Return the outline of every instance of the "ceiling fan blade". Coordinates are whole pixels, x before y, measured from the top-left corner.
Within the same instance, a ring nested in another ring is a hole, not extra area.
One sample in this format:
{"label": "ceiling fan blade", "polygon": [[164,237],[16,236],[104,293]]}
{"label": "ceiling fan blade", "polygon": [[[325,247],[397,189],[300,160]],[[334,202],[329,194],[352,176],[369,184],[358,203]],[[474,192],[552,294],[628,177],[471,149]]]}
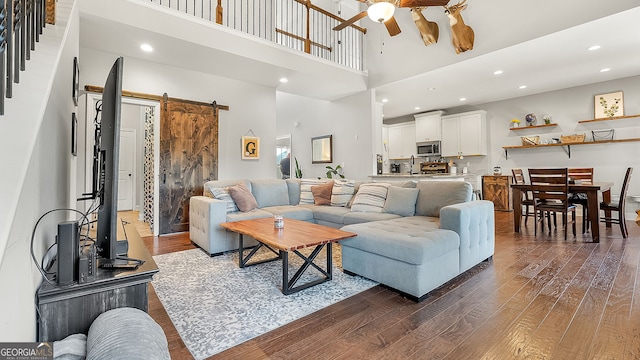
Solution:
{"label": "ceiling fan blade", "polygon": [[384,23],[390,35],[390,36],[394,36],[400,34],[401,30],[397,22],[393,16],[389,20]]}
{"label": "ceiling fan blade", "polygon": [[448,4],[449,0],[400,0],[400,4],[399,7],[416,7],[437,6],[444,6]]}
{"label": "ceiling fan blade", "polygon": [[339,31],[353,24],[357,21],[367,16],[367,12],[363,11],[355,16],[343,22],[337,26],[333,28],[333,30],[338,31]]}

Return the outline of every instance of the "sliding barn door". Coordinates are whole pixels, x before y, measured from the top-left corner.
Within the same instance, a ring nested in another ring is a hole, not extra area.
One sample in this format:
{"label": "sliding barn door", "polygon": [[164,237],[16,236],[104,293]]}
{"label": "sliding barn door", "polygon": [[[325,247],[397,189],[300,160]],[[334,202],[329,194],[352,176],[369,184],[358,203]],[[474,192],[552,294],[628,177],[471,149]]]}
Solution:
{"label": "sliding barn door", "polygon": [[163,100],[161,107],[160,156],[159,233],[164,234],[189,231],[189,200],[191,196],[202,195],[203,191],[203,185],[206,181],[217,179],[218,157],[218,126],[217,111],[210,105],[203,105],[171,100]]}

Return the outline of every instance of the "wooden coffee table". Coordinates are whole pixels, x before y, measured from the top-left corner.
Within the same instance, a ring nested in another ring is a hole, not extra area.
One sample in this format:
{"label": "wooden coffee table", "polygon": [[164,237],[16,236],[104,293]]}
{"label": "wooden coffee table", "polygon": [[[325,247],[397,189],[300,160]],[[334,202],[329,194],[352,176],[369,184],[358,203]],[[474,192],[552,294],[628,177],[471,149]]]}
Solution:
{"label": "wooden coffee table", "polygon": [[[347,238],[353,237],[357,234],[308,222],[291,219],[284,219],[284,228],[280,229],[274,228],[274,218],[268,218],[256,219],[222,223],[221,227],[239,234],[239,268],[282,259],[282,293],[288,295],[332,279],[332,243]],[[310,265],[322,274],[323,278],[312,281],[296,286],[297,282]],[[288,272],[289,264],[288,258],[289,252],[292,252],[305,261],[290,280]],[[277,255],[276,257],[248,263],[261,247],[265,247]],[[244,235],[251,236],[259,242],[258,246],[254,247],[245,258],[244,254]],[[325,270],[313,262],[323,248],[326,248],[327,261]],[[308,257],[297,250],[316,246]]]}

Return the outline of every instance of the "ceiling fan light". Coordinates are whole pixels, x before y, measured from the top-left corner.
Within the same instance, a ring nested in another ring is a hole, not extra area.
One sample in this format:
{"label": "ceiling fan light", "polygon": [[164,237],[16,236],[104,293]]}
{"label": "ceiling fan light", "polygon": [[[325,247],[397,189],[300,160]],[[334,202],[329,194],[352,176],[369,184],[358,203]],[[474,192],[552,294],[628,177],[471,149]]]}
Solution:
{"label": "ceiling fan light", "polygon": [[376,22],[383,23],[389,20],[393,15],[396,7],[392,4],[387,2],[378,2],[368,6],[367,13],[370,19]]}

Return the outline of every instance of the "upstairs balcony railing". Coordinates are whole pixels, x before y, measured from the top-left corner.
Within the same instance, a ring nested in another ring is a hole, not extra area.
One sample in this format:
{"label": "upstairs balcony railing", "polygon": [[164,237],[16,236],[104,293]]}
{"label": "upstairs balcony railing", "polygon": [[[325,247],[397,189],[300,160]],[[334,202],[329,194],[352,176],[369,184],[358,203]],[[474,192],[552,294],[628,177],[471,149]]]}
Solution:
{"label": "upstairs balcony railing", "polygon": [[353,25],[338,32],[331,30],[345,20],[312,4],[310,0],[149,0],[153,3],[160,5],[209,21],[265,39],[289,48],[299,50],[356,70],[363,70],[363,39],[366,29]]}

